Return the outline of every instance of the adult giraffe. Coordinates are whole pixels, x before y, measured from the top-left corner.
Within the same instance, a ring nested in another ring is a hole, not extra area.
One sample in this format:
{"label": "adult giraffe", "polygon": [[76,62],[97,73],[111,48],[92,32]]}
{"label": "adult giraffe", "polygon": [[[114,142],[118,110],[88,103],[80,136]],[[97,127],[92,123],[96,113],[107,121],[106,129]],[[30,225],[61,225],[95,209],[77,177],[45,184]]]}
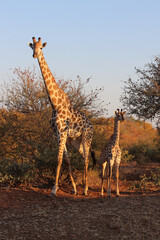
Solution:
{"label": "adult giraffe", "polygon": [[42,50],[46,45],[46,43],[41,44],[41,38],[38,38],[38,42],[33,36],[33,43],[29,43],[29,45],[33,51],[33,57],[38,59],[38,61],[44,81],[46,89],[53,111],[51,121],[51,125],[54,131],[55,135],[58,140],[59,144],[58,159],[55,184],[53,188],[51,193],[55,196],[58,189],[58,183],[61,165],[62,165],[63,155],[66,159],[68,164],[69,173],[73,187],[74,194],[78,193],[77,192],[76,187],[72,174],[70,160],[68,156],[66,145],[67,138],[71,138],[71,143],[81,154],[84,158],[84,194],[87,195],[88,188],[87,181],[88,160],[89,154],[93,133],[93,128],[89,120],[85,115],[85,114],[78,111],[72,106],[66,93],[59,87],[54,78],[47,64],[43,55]]}

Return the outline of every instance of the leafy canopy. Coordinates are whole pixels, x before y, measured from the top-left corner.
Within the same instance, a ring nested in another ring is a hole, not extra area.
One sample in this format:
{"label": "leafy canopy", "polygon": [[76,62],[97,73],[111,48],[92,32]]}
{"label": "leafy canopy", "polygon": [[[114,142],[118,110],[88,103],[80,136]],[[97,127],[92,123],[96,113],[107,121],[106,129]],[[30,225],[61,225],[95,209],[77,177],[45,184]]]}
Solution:
{"label": "leafy canopy", "polygon": [[160,58],[156,57],[155,61],[147,64],[143,70],[137,69],[136,67],[136,73],[138,76],[137,80],[134,80],[130,78],[126,81],[124,82],[125,84],[123,88],[123,93],[121,97],[121,100],[127,111],[129,114],[133,114],[140,118],[142,118],[146,120],[150,120],[154,119],[157,123],[157,128],[160,123]]}

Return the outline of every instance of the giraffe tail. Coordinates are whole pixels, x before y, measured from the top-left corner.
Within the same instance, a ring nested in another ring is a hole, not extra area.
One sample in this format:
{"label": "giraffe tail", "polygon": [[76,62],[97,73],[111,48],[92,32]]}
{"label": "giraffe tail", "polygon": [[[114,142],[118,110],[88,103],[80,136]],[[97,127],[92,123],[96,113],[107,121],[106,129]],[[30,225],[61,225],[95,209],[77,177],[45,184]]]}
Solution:
{"label": "giraffe tail", "polygon": [[96,165],[97,161],[95,157],[95,153],[91,148],[91,155],[93,162],[92,170],[93,169],[94,169]]}

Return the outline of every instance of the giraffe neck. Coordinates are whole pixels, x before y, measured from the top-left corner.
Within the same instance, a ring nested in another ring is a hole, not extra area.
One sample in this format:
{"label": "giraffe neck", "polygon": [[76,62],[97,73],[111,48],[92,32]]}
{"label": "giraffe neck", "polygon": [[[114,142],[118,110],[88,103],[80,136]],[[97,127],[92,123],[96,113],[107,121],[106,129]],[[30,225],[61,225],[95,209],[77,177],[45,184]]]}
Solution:
{"label": "giraffe neck", "polygon": [[57,110],[58,109],[62,106],[60,105],[66,104],[64,105],[69,105],[69,101],[67,95],[62,91],[64,90],[60,89],[53,76],[47,64],[42,52],[41,52],[38,57],[38,61],[41,71],[44,81],[47,93],[50,101],[53,108]]}
{"label": "giraffe neck", "polygon": [[114,128],[114,132],[112,138],[112,143],[116,145],[117,144],[119,144],[119,140],[120,126],[120,120],[119,122],[117,118],[115,118]]}

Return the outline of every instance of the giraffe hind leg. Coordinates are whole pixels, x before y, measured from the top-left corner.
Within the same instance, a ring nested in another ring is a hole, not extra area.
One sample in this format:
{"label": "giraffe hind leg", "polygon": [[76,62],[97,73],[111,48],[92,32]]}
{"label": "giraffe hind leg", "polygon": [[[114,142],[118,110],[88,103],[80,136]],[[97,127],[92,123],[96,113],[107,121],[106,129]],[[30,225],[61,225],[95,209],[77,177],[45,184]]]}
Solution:
{"label": "giraffe hind leg", "polygon": [[69,173],[73,188],[73,193],[76,194],[77,194],[76,185],[73,178],[72,173],[70,159],[69,159],[66,147],[65,146],[64,155],[65,159],[68,165],[68,169]]}
{"label": "giraffe hind leg", "polygon": [[71,142],[72,146],[84,157],[83,147],[82,140],[81,138],[77,139],[72,139]]}

